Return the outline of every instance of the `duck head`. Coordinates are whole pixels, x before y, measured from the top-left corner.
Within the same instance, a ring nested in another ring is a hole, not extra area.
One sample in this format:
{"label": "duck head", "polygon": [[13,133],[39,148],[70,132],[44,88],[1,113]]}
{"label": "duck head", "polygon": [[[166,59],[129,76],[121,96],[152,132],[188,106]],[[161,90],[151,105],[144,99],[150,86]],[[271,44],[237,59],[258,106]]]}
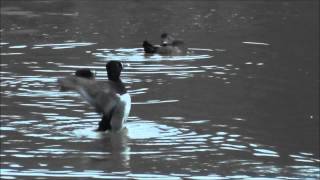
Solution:
{"label": "duck head", "polygon": [[171,45],[175,39],[175,38],[170,35],[167,33],[162,33],[161,36],[161,46],[164,46]]}
{"label": "duck head", "polygon": [[106,64],[106,68],[108,77],[109,80],[114,81],[119,81],[120,79],[120,75],[123,68],[122,63],[117,61],[111,61]]}

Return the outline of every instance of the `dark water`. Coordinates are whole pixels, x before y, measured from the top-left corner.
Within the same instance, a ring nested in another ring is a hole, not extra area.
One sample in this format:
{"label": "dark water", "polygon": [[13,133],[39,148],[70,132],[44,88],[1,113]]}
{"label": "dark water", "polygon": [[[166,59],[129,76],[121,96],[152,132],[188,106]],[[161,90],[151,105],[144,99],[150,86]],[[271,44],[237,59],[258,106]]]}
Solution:
{"label": "dark water", "polygon": [[[1,0],[1,179],[80,179],[97,178],[108,179],[240,179],[260,178],[281,179],[319,179],[319,1],[139,1],[13,1]],[[122,77],[132,97],[133,105],[126,129],[117,133],[100,133],[94,132],[100,117],[73,92],[63,93],[58,91],[56,79],[73,73],[77,68],[88,67],[95,71],[98,79],[106,79],[105,63],[110,60],[120,60],[126,64]],[[192,52],[188,55],[172,57],[154,56],[144,56],[140,43],[146,39],[158,44],[161,32],[169,32],[184,40]]]}

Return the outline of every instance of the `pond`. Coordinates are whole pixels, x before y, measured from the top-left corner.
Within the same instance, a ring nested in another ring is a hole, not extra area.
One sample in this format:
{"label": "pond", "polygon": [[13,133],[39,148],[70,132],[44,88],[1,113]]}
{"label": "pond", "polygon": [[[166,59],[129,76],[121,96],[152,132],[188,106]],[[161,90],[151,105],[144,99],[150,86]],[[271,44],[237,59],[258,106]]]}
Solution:
{"label": "pond", "polygon": [[[296,179],[319,179],[319,15],[319,2],[314,0],[308,1],[197,1],[193,0],[181,1],[130,1],[126,0],[120,1],[15,1],[3,0],[1,4],[1,72],[1,179],[86,179],[90,178],[111,179],[242,179],[259,178]],[[95,132],[101,117],[74,92],[59,92],[57,79],[71,74],[80,68],[89,68],[94,71],[98,80],[107,80],[105,65],[110,60],[121,61],[125,67],[121,76],[132,98],[131,112],[125,129],[119,132]],[[177,56],[144,55],[141,42],[148,40],[156,44],[160,42],[160,35],[164,31],[184,40],[189,50],[189,54]]]}

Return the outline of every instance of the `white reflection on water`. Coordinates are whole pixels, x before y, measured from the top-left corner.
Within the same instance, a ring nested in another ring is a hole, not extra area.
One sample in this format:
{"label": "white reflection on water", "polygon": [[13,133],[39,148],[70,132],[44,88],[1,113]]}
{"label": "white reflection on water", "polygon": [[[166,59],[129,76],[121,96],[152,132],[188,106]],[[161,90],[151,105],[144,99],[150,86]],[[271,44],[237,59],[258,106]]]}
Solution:
{"label": "white reflection on water", "polygon": [[9,53],[1,52],[0,55],[2,56],[15,55],[23,55],[24,53],[19,52]]}
{"label": "white reflection on water", "polygon": [[254,42],[246,41],[248,42],[242,42],[242,43],[246,44],[257,45],[261,45],[267,46],[271,45],[268,43],[258,42]]}
{"label": "white reflection on water", "polygon": [[67,42],[69,43],[65,43],[49,44],[42,44],[34,45],[33,49],[34,48],[38,48],[49,47],[53,49],[67,49],[79,47],[86,46],[88,46],[96,44],[97,43],[83,42]]}
{"label": "white reflection on water", "polygon": [[253,154],[256,156],[265,156],[276,157],[280,157],[278,153],[274,151],[265,149],[254,148],[254,151],[257,151]]}
{"label": "white reflection on water", "polygon": [[105,173],[104,171],[92,170],[77,171],[67,170],[59,170],[61,171],[55,170],[57,171],[46,169],[34,169],[19,171],[13,169],[9,169],[5,168],[7,169],[1,169],[0,171],[1,175],[4,175],[1,177],[7,177],[5,178],[9,179],[14,176],[19,177],[42,177],[46,178],[50,177],[61,178],[89,178],[110,179],[132,179],[130,178],[137,179],[135,178],[142,179],[146,179],[167,180],[171,180],[180,179],[179,177],[157,174],[138,174],[130,173],[127,171],[119,172]]}
{"label": "white reflection on water", "polygon": [[[195,60],[208,59],[213,57],[213,55],[203,54],[195,54],[195,53],[184,55],[186,56],[163,56],[155,54],[156,55],[145,55],[143,48],[129,48],[127,49],[122,48],[118,49],[97,49],[98,52],[91,53],[95,56],[99,58],[104,61],[114,60],[119,61],[137,62],[142,61],[164,61],[162,60],[171,61],[178,61],[191,60]],[[190,47],[189,50],[194,51],[210,52],[214,50],[209,49],[191,48]]]}
{"label": "white reflection on water", "polygon": [[13,127],[8,127],[2,126],[0,127],[0,131],[14,131],[17,129]]}
{"label": "white reflection on water", "polygon": [[123,179],[123,176],[115,176],[110,173],[105,173],[101,171],[75,171],[67,170],[55,171],[47,169],[34,169],[19,171],[12,169],[1,169],[0,171],[1,175],[8,176],[15,176],[20,177],[18,176],[27,177],[52,177],[59,178],[57,177],[64,178],[112,178],[116,179],[120,178]]}
{"label": "white reflection on water", "polygon": [[315,163],[319,163],[320,161],[320,160],[313,157],[314,155],[311,153],[305,153],[301,152],[297,155],[292,155],[294,154],[288,155],[296,161],[298,162]]}
{"label": "white reflection on water", "polygon": [[10,43],[4,42],[0,42],[0,46],[6,45]]}
{"label": "white reflection on water", "polygon": [[9,46],[10,49],[19,49],[26,48],[28,46],[26,45],[17,45],[15,46]]}
{"label": "white reflection on water", "polygon": [[157,138],[164,137],[162,138],[169,137],[167,138],[173,137],[179,134],[181,134],[181,131],[178,129],[164,125],[157,124],[151,121],[142,120],[136,117],[135,118],[135,119],[137,122],[128,123],[127,128],[128,126],[129,132],[128,136],[132,139],[142,139]]}
{"label": "white reflection on water", "polygon": [[180,100],[149,100],[145,102],[135,102],[131,103],[136,105],[139,104],[154,104],[169,103],[177,102]]}

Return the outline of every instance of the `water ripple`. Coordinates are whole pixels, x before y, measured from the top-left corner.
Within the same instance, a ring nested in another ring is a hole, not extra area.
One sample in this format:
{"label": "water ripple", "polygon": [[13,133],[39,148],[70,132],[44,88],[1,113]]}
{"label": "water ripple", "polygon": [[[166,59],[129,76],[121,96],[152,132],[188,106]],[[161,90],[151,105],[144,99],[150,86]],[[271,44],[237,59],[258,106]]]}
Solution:
{"label": "water ripple", "polygon": [[143,48],[133,48],[127,49],[122,48],[118,49],[97,49],[97,52],[92,53],[93,55],[97,57],[103,61],[108,60],[125,61],[129,62],[150,61],[176,61],[195,60],[208,59],[213,57],[213,55],[201,54],[198,55],[194,53],[198,51],[205,52],[210,52],[214,50],[209,49],[205,49],[193,48],[189,49],[194,52],[193,53],[183,56],[172,56],[150,55],[145,55]]}
{"label": "water ripple", "polygon": [[40,49],[38,48],[48,47],[54,49],[67,49],[79,47],[88,46],[96,44],[97,43],[85,42],[67,42],[65,43],[49,44],[38,44],[33,46],[33,48]]}
{"label": "water ripple", "polygon": [[[1,179],[18,179],[22,177],[38,177],[47,178],[52,177],[71,178],[152,179],[250,179],[253,173],[267,177],[282,178],[282,172],[290,172],[298,177],[316,176],[320,169],[314,165],[320,163],[316,154],[308,152],[293,152],[284,157],[278,147],[260,143],[254,136],[249,135],[246,125],[252,120],[246,115],[233,115],[233,107],[222,108],[229,114],[223,121],[218,118],[224,98],[220,99],[216,96],[206,96],[217,102],[212,109],[218,112],[213,112],[209,109],[199,112],[185,109],[185,102],[192,103],[189,99],[195,99],[199,106],[206,107],[199,102],[203,93],[196,97],[185,97],[182,91],[179,95],[160,94],[175,82],[194,83],[203,80],[209,83],[224,82],[223,87],[219,87],[213,93],[223,92],[233,98],[224,88],[233,83],[233,78],[241,78],[245,70],[258,70],[264,67],[264,62],[256,62],[250,59],[238,63],[223,57],[230,50],[222,49],[211,49],[189,48],[192,52],[184,56],[164,56],[156,55],[146,56],[141,48],[96,49],[96,43],[67,41],[69,42],[28,45],[1,42],[5,50],[1,55],[6,56],[1,64],[1,89],[2,107],[7,114],[1,114],[1,145],[5,146],[1,154]],[[123,62],[124,66],[122,77],[133,99],[133,111],[123,131],[115,133],[94,131],[102,117],[80,99],[78,94],[71,92],[60,92],[56,82],[57,78],[72,74],[79,68],[91,68],[94,72],[98,81],[106,81],[105,63],[110,60],[117,60]],[[57,57],[51,57],[52,53],[70,51],[75,49],[91,57],[82,61],[78,58],[62,60]],[[50,54],[29,61],[24,59],[19,62],[20,54],[28,55],[43,52]],[[130,171],[140,164],[152,173],[135,174]],[[277,164],[283,158],[288,158],[295,162],[285,167]],[[246,44],[268,46],[268,43],[242,42]],[[60,161],[67,163],[56,168]],[[161,170],[169,172],[165,176]],[[180,168],[178,172],[170,170]],[[225,172],[226,166],[228,170],[226,174],[220,172]],[[31,157],[33,162],[28,161]]]}

